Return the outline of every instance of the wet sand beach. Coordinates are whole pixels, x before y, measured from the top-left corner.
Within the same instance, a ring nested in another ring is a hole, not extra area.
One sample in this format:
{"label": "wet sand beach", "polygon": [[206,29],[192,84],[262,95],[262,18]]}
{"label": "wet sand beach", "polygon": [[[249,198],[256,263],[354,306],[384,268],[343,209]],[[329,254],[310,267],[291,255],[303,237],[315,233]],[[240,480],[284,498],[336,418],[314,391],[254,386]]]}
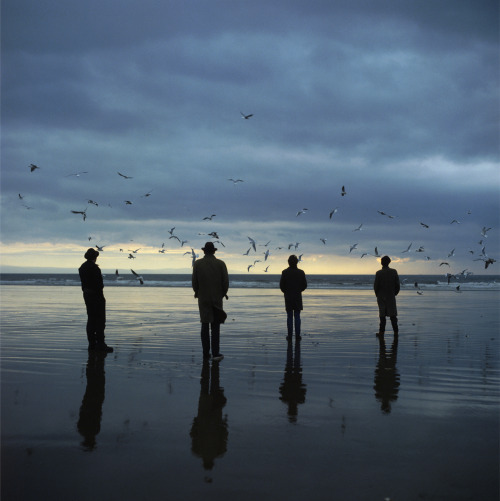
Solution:
{"label": "wet sand beach", "polygon": [[286,342],[286,321],[282,294],[276,289],[232,289],[225,307],[229,317],[221,329],[222,362],[202,363],[199,316],[192,291],[187,288],[107,288],[107,341],[115,350],[106,356],[87,353],[85,329],[86,313],[79,287],[3,286],[1,293],[1,490],[3,500],[67,499],[76,500],[303,500],[496,500],[499,496],[499,291],[426,291],[421,297],[413,291],[402,291],[398,298],[400,333],[397,343],[389,330],[383,343],[374,335],[378,328],[377,309],[374,292],[359,290],[309,290],[304,294],[303,337],[300,344]]}

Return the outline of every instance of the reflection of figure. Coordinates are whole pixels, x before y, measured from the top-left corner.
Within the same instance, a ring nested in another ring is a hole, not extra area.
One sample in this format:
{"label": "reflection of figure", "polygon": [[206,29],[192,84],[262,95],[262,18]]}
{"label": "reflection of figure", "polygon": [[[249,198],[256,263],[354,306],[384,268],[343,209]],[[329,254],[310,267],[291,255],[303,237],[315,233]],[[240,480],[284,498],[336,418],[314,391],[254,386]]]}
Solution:
{"label": "reflection of figure", "polygon": [[279,399],[288,405],[288,417],[290,422],[294,424],[297,420],[298,410],[298,404],[305,403],[306,386],[302,381],[302,371],[300,357],[300,342],[296,342],[295,347],[295,358],[294,356],[292,343],[289,341],[287,349],[287,361],[283,381],[279,389],[281,395]]}
{"label": "reflection of figure", "polygon": [[[229,283],[227,268],[224,262],[215,257],[216,249],[212,242],[207,242],[202,249],[205,254],[203,258],[195,261],[193,266],[192,281],[192,286],[195,293],[195,298],[198,298],[201,327],[201,339],[204,359],[210,358],[210,347],[212,350],[212,355],[215,360],[221,360],[223,357],[220,352],[220,323],[225,320],[219,316],[223,314],[223,299],[227,294]],[[211,340],[210,338],[209,323],[211,328]]]}
{"label": "reflection of figure", "polygon": [[106,303],[103,291],[104,286],[101,271],[96,262],[99,252],[92,248],[89,248],[84,255],[86,262],[81,265],[79,272],[84,299],[86,306],[88,318],[86,330],[89,345],[88,346],[89,350],[95,349],[108,352],[113,352],[112,348],[106,345],[104,332],[106,320]]}
{"label": "reflection of figure", "polygon": [[288,259],[289,268],[283,270],[280,280],[280,289],[284,294],[286,313],[287,311],[287,326],[288,334],[287,339],[291,340],[293,333],[294,320],[295,322],[295,330],[296,340],[301,339],[300,335],[301,331],[301,322],[300,313],[303,308],[302,293],[307,287],[307,281],[304,271],[297,268],[298,260],[296,255],[291,255]]}
{"label": "reflection of figure", "polygon": [[227,420],[227,415],[223,417],[222,410],[225,405],[227,400],[220,385],[219,378],[219,362],[213,362],[211,368],[207,360],[203,364],[201,376],[201,387],[198,408],[198,415],[194,418],[190,434],[192,441],[192,452],[203,460],[203,465],[206,470],[212,470],[215,458],[225,455],[227,448],[228,427]]}
{"label": "reflection of figure", "polygon": [[388,267],[391,260],[388,255],[381,258],[382,269],[376,272],[374,284],[374,291],[376,295],[379,309],[379,313],[380,323],[378,335],[383,336],[385,331],[386,321],[386,316],[390,317],[394,335],[398,335],[398,327],[396,301],[396,296],[400,290],[400,284],[398,274],[396,270]]}
{"label": "reflection of figure", "polygon": [[390,350],[386,351],[385,339],[381,335],[379,338],[379,359],[375,370],[374,383],[375,397],[381,404],[381,408],[382,412],[387,414],[391,412],[391,402],[397,401],[400,383],[400,376],[396,369],[397,357],[398,337],[395,336]]}
{"label": "reflection of figure", "polygon": [[92,451],[96,446],[96,437],[100,431],[100,427],[102,412],[102,406],[105,395],[105,381],[104,360],[106,356],[106,352],[92,351],[89,354],[86,370],[87,385],[80,409],[79,418],[77,425],[77,429],[84,439],[81,446],[88,451]]}

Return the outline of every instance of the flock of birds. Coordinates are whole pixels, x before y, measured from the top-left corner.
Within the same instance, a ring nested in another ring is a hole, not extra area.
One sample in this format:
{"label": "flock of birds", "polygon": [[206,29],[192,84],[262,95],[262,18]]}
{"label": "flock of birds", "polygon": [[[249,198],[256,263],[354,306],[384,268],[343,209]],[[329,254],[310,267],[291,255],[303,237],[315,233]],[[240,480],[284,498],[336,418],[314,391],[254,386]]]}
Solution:
{"label": "flock of birds", "polygon": [[[270,266],[267,261],[272,252],[269,247],[271,240],[264,244],[258,244],[254,238],[248,236],[248,249],[242,256],[250,256],[250,252],[258,253],[257,247],[264,247],[261,259],[254,259],[252,263],[247,266],[248,273],[259,263],[263,263],[263,272],[268,273]],[[473,261],[483,261],[485,269],[497,261],[487,255],[485,243],[488,233],[492,228],[484,226],[481,231],[481,239],[478,243],[481,247],[480,254]],[[98,207],[100,203],[88,198],[87,205],[84,209],[71,210],[71,213],[82,217],[83,221],[87,220],[89,207],[94,206]],[[173,227],[168,231],[170,240],[175,241],[181,248],[190,242],[173,233],[177,228]],[[449,284],[452,279],[467,278],[471,273],[466,269],[458,273],[445,273]],[[285,246],[277,246],[274,250],[286,250],[298,253],[300,242],[292,242]],[[216,231],[208,233],[198,233],[199,236],[204,235],[211,238],[214,244],[218,244],[225,247]],[[138,252],[142,249],[127,249],[119,248],[120,252],[126,252],[130,260],[136,259]],[[192,247],[183,254],[190,257],[192,266],[199,256]],[[373,252],[363,252],[360,257],[371,256],[382,257],[376,245]],[[226,179],[235,186],[245,182],[242,178],[230,178]],[[202,218],[202,221],[212,222],[217,216],[214,212]],[[143,284],[145,280],[142,276],[131,269],[132,274],[139,283]],[[329,210],[328,216],[331,221],[338,212],[339,206]],[[295,217],[301,217],[309,212],[307,207],[296,211]],[[73,173],[65,177],[78,177],[88,174],[88,170]],[[134,178],[117,170],[117,176],[127,181]],[[378,209],[380,216],[395,220],[396,217]],[[354,243],[349,246],[349,255],[357,250],[359,243]],[[410,242],[406,249],[401,250],[401,254],[410,253],[414,242]],[[345,186],[342,186],[339,194],[342,199],[348,195]],[[24,197],[20,192],[18,196],[26,209],[34,208],[24,203]],[[29,165],[30,172],[34,172],[41,168],[33,163]],[[413,252],[420,253],[426,253],[424,246],[418,246]],[[446,260],[442,260],[438,267],[450,267],[450,263]],[[242,119],[249,120],[253,115],[240,112]],[[164,254],[167,250],[163,242],[157,252]],[[363,223],[352,230],[354,234],[363,230]],[[419,225],[425,229],[429,229],[430,225],[420,220]],[[455,254],[455,249],[451,249],[446,258],[452,258]],[[152,190],[140,196],[148,199],[152,194]],[[95,245],[97,251],[102,252],[106,246]],[[127,199],[122,202],[126,205],[132,205],[134,201]],[[449,224],[462,224],[457,219],[453,219]],[[326,246],[327,238],[322,237],[318,239]],[[415,284],[418,294],[422,293],[419,286]],[[304,254],[298,254],[299,263]],[[116,278],[121,279],[117,269]],[[470,250],[471,255],[476,253]],[[432,259],[426,256],[427,261]],[[471,211],[466,211],[469,216]],[[461,286],[456,286],[458,291]],[[88,236],[89,241],[93,238]]]}

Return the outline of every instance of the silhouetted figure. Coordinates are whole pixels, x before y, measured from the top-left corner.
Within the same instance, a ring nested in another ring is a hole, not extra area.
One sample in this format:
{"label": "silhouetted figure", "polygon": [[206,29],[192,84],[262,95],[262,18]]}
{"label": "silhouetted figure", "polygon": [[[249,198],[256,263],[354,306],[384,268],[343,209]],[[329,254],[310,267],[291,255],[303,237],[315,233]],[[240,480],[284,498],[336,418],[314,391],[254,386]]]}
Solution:
{"label": "silhouetted figure", "polygon": [[398,336],[395,336],[390,350],[386,351],[385,339],[381,335],[379,338],[379,359],[375,370],[374,383],[375,397],[381,404],[381,409],[383,413],[387,414],[391,412],[391,403],[397,401],[400,383],[400,376],[396,369],[397,359]]}
{"label": "silhouetted figure", "polygon": [[80,409],[79,418],[77,425],[77,429],[84,439],[81,446],[88,451],[94,450],[96,446],[96,437],[100,431],[102,412],[102,407],[105,395],[105,379],[104,362],[107,352],[91,351],[89,354],[86,370],[87,385]]}
{"label": "silhouetted figure", "polygon": [[100,268],[96,263],[99,252],[90,247],[86,252],[84,256],[86,260],[79,269],[82,290],[88,317],[86,329],[88,341],[88,349],[108,352],[112,352],[114,349],[106,345],[104,332],[106,321],[106,301],[103,292],[104,285]]}
{"label": "silhouetted figure", "polygon": [[386,316],[390,317],[394,335],[398,335],[399,332],[397,316],[396,297],[400,290],[400,283],[398,274],[396,270],[388,267],[391,260],[387,255],[381,258],[382,269],[376,272],[374,284],[374,289],[377,299],[379,310],[379,314],[380,322],[378,335],[383,336],[385,332],[386,322]]}
{"label": "silhouetted figure", "polygon": [[203,459],[203,465],[206,470],[210,470],[213,468],[215,459],[224,455],[227,449],[228,429],[227,416],[223,416],[222,410],[227,401],[223,390],[220,386],[219,375],[219,362],[213,362],[211,368],[208,361],[204,361],[201,376],[201,387],[198,408],[198,415],[194,418],[190,434],[192,441],[192,453]]}
{"label": "silhouetted figure", "polygon": [[217,249],[212,242],[207,242],[202,249],[204,252],[204,257],[195,261],[193,265],[192,282],[192,286],[195,293],[194,297],[198,299],[201,327],[201,339],[204,359],[210,358],[210,350],[214,360],[220,360],[224,357],[220,352],[220,324],[224,322],[226,314],[223,311],[223,298],[227,296],[229,285],[228,273],[225,263],[221,260],[217,259],[214,254]]}
{"label": "silhouetted figure", "polygon": [[298,257],[292,254],[288,259],[289,268],[283,270],[280,280],[280,290],[284,293],[285,307],[287,314],[287,320],[288,340],[292,339],[295,324],[295,330],[296,340],[301,340],[301,322],[300,313],[303,308],[302,293],[307,287],[307,281],[304,271],[298,268]]}
{"label": "silhouetted figure", "polygon": [[279,389],[280,395],[280,400],[288,405],[288,418],[290,423],[297,423],[298,405],[305,403],[306,390],[306,386],[302,381],[302,370],[300,356],[300,343],[296,341],[295,348],[295,357],[293,350],[292,342],[289,342],[287,349],[287,359],[283,381]]}

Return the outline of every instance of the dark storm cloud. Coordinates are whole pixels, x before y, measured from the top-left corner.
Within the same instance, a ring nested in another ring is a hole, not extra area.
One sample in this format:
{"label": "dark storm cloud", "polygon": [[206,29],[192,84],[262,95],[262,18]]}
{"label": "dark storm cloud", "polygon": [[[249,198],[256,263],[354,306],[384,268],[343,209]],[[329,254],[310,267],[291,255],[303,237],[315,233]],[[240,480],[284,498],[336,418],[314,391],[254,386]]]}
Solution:
{"label": "dark storm cloud", "polygon": [[[411,239],[411,228],[422,217],[436,225],[449,224],[447,219],[472,208],[470,224],[498,226],[498,7],[497,2],[431,1],[399,2],[380,1],[294,2],[146,2],[55,2],[7,1],[2,3],[2,205],[9,208],[9,219],[3,215],[2,241],[43,238],[45,227],[47,239],[74,238],[88,231],[69,210],[85,207],[88,198],[99,201],[99,209],[89,208],[88,225],[101,232],[115,220],[124,239],[143,222],[161,227],[165,219],[193,224],[213,210],[224,225],[253,221],[266,233],[277,221],[298,226],[297,234],[313,231],[308,225],[329,224],[328,212],[338,205],[344,240],[351,236],[351,226],[364,222],[368,227],[381,225],[377,209],[398,215],[398,233],[378,232],[384,239]],[[28,235],[17,232],[27,215],[37,222],[37,230]],[[35,206],[36,213],[19,206],[19,191]],[[27,164],[37,163],[43,168],[31,175]],[[309,207],[307,219],[294,216],[303,207]],[[245,183],[233,187],[230,178],[245,178]],[[117,170],[133,177],[129,182],[118,177]],[[243,120],[239,112],[255,114],[250,120]],[[67,174],[89,171],[77,180]],[[60,225],[44,223],[50,217],[58,218]],[[347,186],[348,197],[340,197],[341,185]],[[438,241],[438,231],[428,235]],[[152,189],[152,197],[141,197]]]}

